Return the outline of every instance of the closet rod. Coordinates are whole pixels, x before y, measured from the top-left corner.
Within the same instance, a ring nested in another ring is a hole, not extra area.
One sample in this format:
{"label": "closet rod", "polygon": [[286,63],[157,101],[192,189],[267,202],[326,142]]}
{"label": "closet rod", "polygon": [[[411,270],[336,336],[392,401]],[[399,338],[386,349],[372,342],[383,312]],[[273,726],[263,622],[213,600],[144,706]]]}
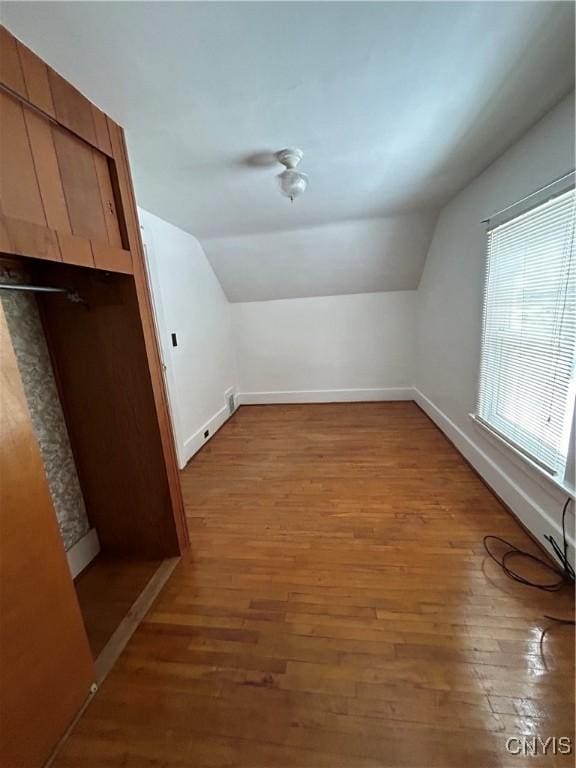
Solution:
{"label": "closet rod", "polygon": [[40,286],[20,284],[0,284],[0,290],[9,290],[35,292],[46,293],[61,293],[65,294],[69,301],[76,303],[86,303],[76,291],[72,291],[65,288],[54,287],[50,286]]}
{"label": "closet rod", "polygon": [[55,287],[45,286],[40,286],[17,284],[0,284],[0,289],[5,290],[27,291],[36,292],[64,293],[68,293],[67,289]]}

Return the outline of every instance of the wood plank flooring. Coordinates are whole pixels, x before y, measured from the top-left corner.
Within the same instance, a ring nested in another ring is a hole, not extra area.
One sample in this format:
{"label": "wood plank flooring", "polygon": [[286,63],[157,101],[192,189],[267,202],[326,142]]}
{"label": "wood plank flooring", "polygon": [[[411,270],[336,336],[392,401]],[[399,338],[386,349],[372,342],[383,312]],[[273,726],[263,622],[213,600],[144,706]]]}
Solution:
{"label": "wood plank flooring", "polygon": [[483,554],[482,537],[491,532],[532,548],[530,540],[439,431],[413,403],[242,407],[181,474],[192,541],[191,554],[180,564],[55,761],[57,768],[122,766],[126,768],[328,768],[546,766],[573,765],[573,756],[517,757],[506,753],[506,739],[513,736],[574,736],[574,629],[551,626],[542,614],[570,615],[574,605],[570,591],[548,595],[512,582]]}

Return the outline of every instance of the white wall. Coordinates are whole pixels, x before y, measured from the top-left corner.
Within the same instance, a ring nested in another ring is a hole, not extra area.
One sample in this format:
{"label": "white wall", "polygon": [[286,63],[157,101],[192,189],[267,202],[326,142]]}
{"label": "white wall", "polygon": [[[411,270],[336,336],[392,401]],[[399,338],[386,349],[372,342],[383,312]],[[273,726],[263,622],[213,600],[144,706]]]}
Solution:
{"label": "white wall", "polygon": [[[236,391],[236,374],[232,341],[230,306],[199,242],[192,235],[139,208],[143,239],[146,246],[151,282],[163,357],[166,366],[167,384],[179,462],[182,467],[205,441],[204,432],[208,428],[211,436],[228,417],[225,392],[232,388]],[[171,333],[177,333],[178,347],[172,347]]]}
{"label": "white wall", "polygon": [[399,291],[393,292],[242,303],[231,304],[236,344],[242,402],[306,402],[334,400],[393,399],[411,397],[415,335],[416,291]]}
{"label": "white wall", "polygon": [[419,392],[418,401],[532,532],[541,539],[544,533],[551,533],[558,538],[561,507],[567,495],[474,425],[468,416],[474,409],[478,378],[485,253],[485,227],[481,222],[494,212],[515,202],[574,168],[574,96],[565,99],[519,141],[449,203],[441,212],[429,252],[418,292],[418,348],[415,383]]}

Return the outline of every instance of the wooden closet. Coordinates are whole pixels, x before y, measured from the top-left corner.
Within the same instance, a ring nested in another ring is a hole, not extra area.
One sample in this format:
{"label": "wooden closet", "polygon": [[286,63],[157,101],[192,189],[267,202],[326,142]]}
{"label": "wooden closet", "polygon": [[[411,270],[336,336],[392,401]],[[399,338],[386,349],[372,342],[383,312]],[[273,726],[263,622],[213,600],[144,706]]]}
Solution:
{"label": "wooden closet", "polygon": [[[180,555],[189,543],[144,259],[123,131],[119,126],[1,26],[0,41],[0,255],[22,262],[37,285],[61,287],[66,292],[38,294],[39,308],[87,513],[98,531],[103,552],[119,557],[165,558]],[[1,367],[0,476],[0,764],[12,768],[41,767],[88,696],[94,679],[93,661],[58,528],[4,315],[0,308]]]}

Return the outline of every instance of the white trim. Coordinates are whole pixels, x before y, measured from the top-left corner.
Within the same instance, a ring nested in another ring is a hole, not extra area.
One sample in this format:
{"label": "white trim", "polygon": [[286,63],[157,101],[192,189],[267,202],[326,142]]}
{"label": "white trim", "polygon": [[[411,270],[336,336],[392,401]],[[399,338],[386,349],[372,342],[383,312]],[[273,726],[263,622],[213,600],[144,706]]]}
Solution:
{"label": "white trim", "polygon": [[573,170],[551,182],[544,187],[539,189],[501,210],[494,213],[485,221],[488,225],[488,232],[493,230],[561,195],[567,192],[575,186],[575,171]]}
{"label": "white trim", "polygon": [[168,334],[161,292],[158,265],[155,254],[153,235],[141,222],[140,227],[144,254],[144,258],[153,313],[153,324],[159,354],[161,359],[162,373],[172,431],[172,436],[179,468],[184,468],[186,461],[183,455],[181,418],[174,394],[177,390],[170,350],[164,332]]}
{"label": "white trim", "polygon": [[514,443],[509,442],[496,431],[491,429],[489,425],[485,423],[473,413],[469,413],[468,415],[475,427],[482,431],[483,435],[497,448],[503,453],[506,453],[507,457],[534,480],[535,480],[547,490],[550,490],[550,486],[560,490],[565,495],[574,495],[574,491],[567,485],[547,471],[545,467],[538,464],[522,451],[515,447]]}
{"label": "white trim", "polygon": [[[227,420],[230,415],[227,404],[220,409],[200,428],[183,442],[182,462],[179,469],[183,469],[192,457],[220,428]],[[207,429],[209,432],[209,436],[204,438],[204,434]]]}
{"label": "white trim", "polygon": [[347,389],[309,390],[279,391],[253,392],[242,392],[238,394],[238,405],[309,403],[392,401],[414,400],[414,392],[411,387],[403,388],[377,388],[371,389],[365,388]]}
{"label": "white trim", "polygon": [[97,555],[100,551],[100,544],[97,532],[95,528],[91,528],[83,537],[66,552],[69,568],[73,579],[77,577]]}
{"label": "white trim", "polygon": [[[491,488],[510,508],[531,533],[552,553],[551,547],[544,538],[545,534],[553,536],[559,543],[563,542],[561,525],[529,495],[453,421],[436,405],[415,387],[414,391],[416,402],[453,443],[460,452],[472,465]],[[548,483],[547,489],[554,504],[558,505],[559,513],[568,493]],[[567,535],[572,563],[574,559],[575,542],[568,528]],[[536,475],[530,472],[531,479],[536,480]],[[525,471],[529,472],[529,467],[525,464]]]}

